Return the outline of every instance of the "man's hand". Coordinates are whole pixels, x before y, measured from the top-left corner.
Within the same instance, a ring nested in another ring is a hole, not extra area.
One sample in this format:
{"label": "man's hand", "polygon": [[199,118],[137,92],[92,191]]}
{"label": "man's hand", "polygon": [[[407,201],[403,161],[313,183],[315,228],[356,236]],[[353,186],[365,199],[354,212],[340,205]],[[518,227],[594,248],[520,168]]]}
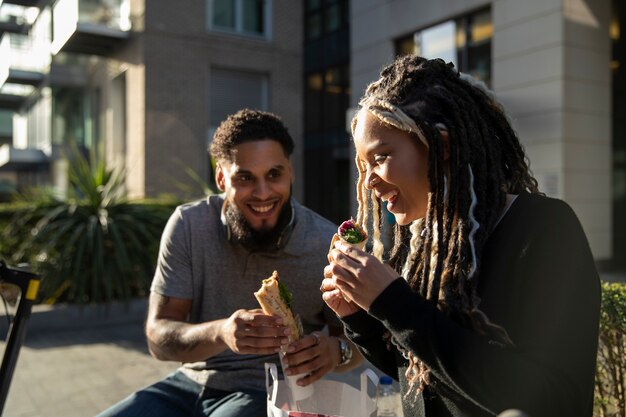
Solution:
{"label": "man's hand", "polygon": [[306,374],[306,376],[297,381],[298,385],[303,386],[309,385],[335,369],[340,360],[339,345],[336,337],[327,336],[319,332],[314,332],[287,346],[287,352],[283,359],[284,372],[288,375],[293,375]]}
{"label": "man's hand", "polygon": [[227,349],[237,353],[270,354],[278,352],[281,346],[287,345],[289,332],[288,328],[281,323],[280,319],[263,314],[261,310],[238,310],[229,317],[212,321],[192,324],[187,322],[192,301],[188,299],[171,298],[151,292],[148,318],[146,324],[146,332],[149,350],[155,358],[180,362],[197,362],[216,355]]}
{"label": "man's hand", "polygon": [[242,309],[235,312],[227,319],[223,322],[219,332],[219,336],[223,343],[231,350],[236,353],[243,354],[256,354],[260,355],[271,354],[279,352],[282,346],[289,344],[288,338],[290,331],[288,327],[284,326],[281,318],[265,315],[261,309],[247,310]]}

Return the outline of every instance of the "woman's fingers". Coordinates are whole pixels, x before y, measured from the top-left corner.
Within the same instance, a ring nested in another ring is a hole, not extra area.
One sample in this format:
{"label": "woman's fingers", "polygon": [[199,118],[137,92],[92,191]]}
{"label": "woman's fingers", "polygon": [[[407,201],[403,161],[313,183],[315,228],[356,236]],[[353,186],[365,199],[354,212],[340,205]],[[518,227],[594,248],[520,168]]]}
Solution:
{"label": "woman's fingers", "polygon": [[336,260],[331,263],[331,269],[332,277],[327,279],[331,280],[329,284],[327,284],[329,288],[337,288],[342,289],[346,287],[354,288],[355,284],[355,278],[352,271],[352,268],[344,263],[342,264]]}

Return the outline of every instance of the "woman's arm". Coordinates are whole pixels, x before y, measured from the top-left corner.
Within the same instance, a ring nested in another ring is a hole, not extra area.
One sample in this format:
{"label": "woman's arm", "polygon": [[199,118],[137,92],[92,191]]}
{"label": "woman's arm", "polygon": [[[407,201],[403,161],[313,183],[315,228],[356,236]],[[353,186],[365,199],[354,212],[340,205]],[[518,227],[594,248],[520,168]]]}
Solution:
{"label": "woman's arm", "polygon": [[[508,408],[520,409],[533,416],[582,416],[591,414],[598,329],[599,301],[599,282],[591,254],[582,229],[571,209],[561,209],[546,214],[548,219],[520,251],[518,263],[510,266],[510,276],[505,274],[493,278],[505,281],[505,288],[517,301],[518,311],[509,312],[513,306],[503,299],[497,308],[515,317],[508,323],[498,322],[502,317],[490,317],[495,323],[504,325],[516,345],[509,347],[460,325],[411,290],[403,280],[394,281],[371,305],[369,313],[383,323],[402,347],[413,352],[424,361],[437,381],[457,393],[473,405],[496,413]],[[497,304],[498,300],[484,300]]]}
{"label": "woman's arm", "polygon": [[384,373],[398,380],[398,375],[397,364],[395,360],[395,348],[390,342],[386,342],[384,337],[385,327],[380,322],[362,310],[358,312],[343,318],[346,334],[351,341],[355,344],[366,359]]}

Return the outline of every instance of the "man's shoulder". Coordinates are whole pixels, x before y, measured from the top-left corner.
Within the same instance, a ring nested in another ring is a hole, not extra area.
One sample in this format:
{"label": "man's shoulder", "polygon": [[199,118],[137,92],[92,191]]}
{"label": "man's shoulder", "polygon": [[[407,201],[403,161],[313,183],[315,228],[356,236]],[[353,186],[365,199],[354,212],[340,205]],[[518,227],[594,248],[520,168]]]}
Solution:
{"label": "man's shoulder", "polygon": [[287,252],[300,255],[308,253],[326,253],[330,241],[337,228],[332,222],[310,209],[296,202],[294,205],[296,212],[296,225],[294,230],[285,249]]}
{"label": "man's shoulder", "polygon": [[176,210],[184,217],[205,216],[209,213],[212,212],[220,213],[223,201],[223,197],[220,195],[211,195],[204,198],[184,203],[179,205]]}

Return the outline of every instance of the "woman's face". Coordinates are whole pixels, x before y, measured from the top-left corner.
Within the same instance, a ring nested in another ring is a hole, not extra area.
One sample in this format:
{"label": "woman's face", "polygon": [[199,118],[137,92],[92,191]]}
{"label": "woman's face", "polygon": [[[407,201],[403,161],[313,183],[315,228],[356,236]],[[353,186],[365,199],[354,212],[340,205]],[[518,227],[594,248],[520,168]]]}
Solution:
{"label": "woman's face", "polygon": [[383,201],[387,201],[387,208],[395,217],[398,224],[406,225],[426,215],[428,199],[428,194],[430,187],[428,177],[428,149],[418,138],[408,133],[381,123],[377,118],[365,110],[361,110],[358,114],[353,136],[357,155],[360,161],[366,187],[374,191],[376,197]]}

